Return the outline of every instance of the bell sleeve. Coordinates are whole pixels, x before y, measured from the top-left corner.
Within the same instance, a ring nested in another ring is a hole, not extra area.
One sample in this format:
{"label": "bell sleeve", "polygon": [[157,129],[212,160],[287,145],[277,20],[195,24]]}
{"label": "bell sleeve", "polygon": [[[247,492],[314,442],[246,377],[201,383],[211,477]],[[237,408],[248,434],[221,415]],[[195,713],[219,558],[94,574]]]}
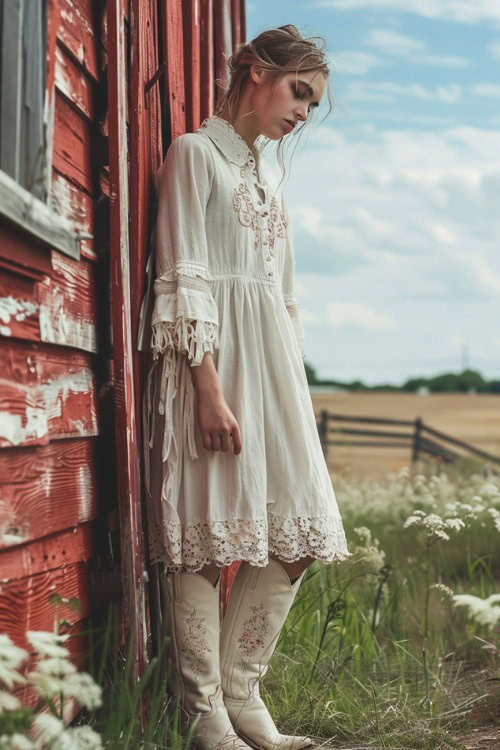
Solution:
{"label": "bell sleeve", "polygon": [[286,225],[286,245],[282,276],[282,287],[284,302],[291,320],[301,355],[304,360],[304,331],[298,307],[300,304],[295,296],[294,291],[295,259],[292,227],[290,214],[285,207]]}
{"label": "bell sleeve", "polygon": [[196,134],[186,134],[174,140],[158,173],[158,208],[154,234],[156,274],[154,285],[154,304],[151,321],[153,359],[164,353],[172,363],[178,351],[186,354],[190,366],[199,366],[206,352],[213,352],[219,346],[218,329],[218,311],[211,289],[212,276],[210,272],[205,223],[206,208],[213,180],[213,162],[209,151]]}

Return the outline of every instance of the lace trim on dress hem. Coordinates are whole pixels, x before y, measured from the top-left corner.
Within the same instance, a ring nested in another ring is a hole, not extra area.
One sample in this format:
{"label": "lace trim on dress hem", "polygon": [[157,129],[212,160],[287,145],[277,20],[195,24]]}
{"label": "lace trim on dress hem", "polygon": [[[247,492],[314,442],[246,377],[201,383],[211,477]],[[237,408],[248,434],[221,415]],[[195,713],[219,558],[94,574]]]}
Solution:
{"label": "lace trim on dress hem", "polygon": [[268,552],[272,552],[285,562],[291,563],[306,556],[325,562],[342,561],[352,556],[348,550],[344,531],[340,517],[280,517],[270,513],[267,519],[248,519],[205,522],[183,526],[177,523],[168,523],[162,528],[152,524],[149,529],[151,561],[165,564],[169,572],[177,572],[183,568],[191,572],[198,572],[204,565],[214,562],[219,566],[226,566],[236,561],[245,560],[254,566],[265,567],[268,563]]}

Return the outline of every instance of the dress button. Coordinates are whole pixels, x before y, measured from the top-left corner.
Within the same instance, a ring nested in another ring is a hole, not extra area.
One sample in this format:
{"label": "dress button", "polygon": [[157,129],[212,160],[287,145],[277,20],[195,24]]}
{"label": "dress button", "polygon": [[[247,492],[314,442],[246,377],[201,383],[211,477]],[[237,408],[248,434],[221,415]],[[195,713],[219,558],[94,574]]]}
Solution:
{"label": "dress button", "polygon": [[267,256],[266,259],[266,261],[271,261],[271,256]]}
{"label": "dress button", "polygon": [[270,276],[274,275],[273,274],[272,270],[271,272],[270,270],[267,275]]}

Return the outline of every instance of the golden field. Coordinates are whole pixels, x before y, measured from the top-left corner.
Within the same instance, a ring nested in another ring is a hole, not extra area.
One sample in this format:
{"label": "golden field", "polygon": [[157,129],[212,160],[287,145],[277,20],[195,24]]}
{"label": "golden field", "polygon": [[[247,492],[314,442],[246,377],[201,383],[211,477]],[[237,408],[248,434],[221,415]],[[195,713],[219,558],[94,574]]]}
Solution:
{"label": "golden field", "polygon": [[[402,393],[343,393],[313,392],[311,396],[317,417],[323,408],[330,412],[344,415],[382,417],[412,420],[420,416],[426,424],[500,457],[500,395],[484,394],[436,394],[422,395]],[[411,465],[411,449],[401,448],[342,446],[328,446],[328,466],[334,478],[336,474],[361,478],[370,477],[379,478],[388,473]],[[364,429],[389,429],[406,431],[410,428],[371,425],[348,424],[342,425]],[[353,442],[358,438],[353,436]]]}

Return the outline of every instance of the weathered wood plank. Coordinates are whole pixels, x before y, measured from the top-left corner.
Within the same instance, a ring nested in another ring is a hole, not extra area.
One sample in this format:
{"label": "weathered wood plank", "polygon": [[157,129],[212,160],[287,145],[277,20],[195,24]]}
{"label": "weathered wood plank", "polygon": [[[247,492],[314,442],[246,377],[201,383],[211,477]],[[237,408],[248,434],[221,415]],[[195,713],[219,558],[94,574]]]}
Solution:
{"label": "weathered wood plank", "polygon": [[0,272],[0,336],[22,338],[36,341],[40,340],[39,309],[34,280],[13,274]]}
{"label": "weathered wood plank", "polygon": [[200,65],[201,69],[200,78],[200,117],[201,121],[213,114],[214,110],[215,94],[214,71],[214,38],[213,7],[213,0],[205,0],[201,3],[200,30]]}
{"label": "weathered wood plank", "polygon": [[200,126],[200,0],[186,0],[183,6],[184,12],[183,35],[184,53],[185,89],[186,103],[186,128],[190,133]]}
{"label": "weathered wood plank", "polygon": [[92,20],[92,0],[59,0],[61,4],[61,15],[58,36],[60,42],[81,66],[85,72],[97,81],[99,77],[97,63],[96,43]]}
{"label": "weathered wood plank", "polygon": [[21,578],[45,573],[51,570],[80,562],[86,562],[92,557],[93,551],[91,527],[91,523],[84,523],[72,529],[57,533],[36,541],[0,551],[0,585]]}
{"label": "weathered wood plank", "polygon": [[[89,578],[86,563],[80,562],[75,564],[54,569],[40,574],[0,583],[0,632],[9,634],[12,639],[23,648],[30,649],[25,637],[26,630],[53,630],[55,620],[65,619],[74,624],[91,613],[89,590]],[[54,594],[66,599],[78,598],[81,611],[75,612],[68,604],[54,605],[50,600]]]}
{"label": "weathered wood plank", "polygon": [[[0,451],[0,549],[10,548],[75,526],[96,518],[97,508],[95,438],[82,439],[54,441],[45,446]],[[3,565],[0,561],[0,568],[3,572]]]}
{"label": "weathered wood plank", "polygon": [[81,69],[64,50],[61,45],[57,45],[55,51],[55,84],[58,90],[80,113],[84,115],[91,121],[94,116],[94,111],[91,81]]}
{"label": "weathered wood plank", "polygon": [[95,265],[83,260],[77,262],[63,256],[54,250],[51,255],[52,269],[51,277],[45,277],[37,286],[40,304],[40,337],[42,341],[76,348],[93,352],[97,352],[96,329]]}
{"label": "weathered wood plank", "polygon": [[241,0],[231,0],[231,16],[232,38],[232,45],[233,51],[242,40],[242,21],[241,17],[242,7]]}
{"label": "weathered wood plank", "polygon": [[29,279],[0,272],[0,336],[53,343],[93,352],[97,351],[96,330],[95,276],[94,264],[83,260],[78,262],[65,257],[55,250],[50,255],[52,262],[51,272],[35,284]]}
{"label": "weathered wood plank", "polygon": [[28,235],[17,231],[11,226],[0,224],[0,267],[32,280],[40,280],[44,274],[50,274],[51,270],[50,254],[47,248],[36,242]]}
{"label": "weathered wood plank", "polygon": [[91,147],[90,126],[87,120],[77,113],[60,94],[56,92],[55,109],[54,144],[53,161],[54,168],[78,186],[84,189],[88,194],[92,196],[92,180]]}
{"label": "weathered wood plank", "polygon": [[165,79],[166,96],[169,103],[171,126],[171,140],[186,132],[185,98],[183,42],[183,9],[181,0],[172,0],[166,4],[161,4],[161,21],[163,48],[167,65],[167,73]]}
{"label": "weathered wood plank", "polygon": [[0,169],[0,216],[7,220],[10,224],[27,233],[37,240],[70,256],[78,259],[80,255],[80,242],[72,224],[65,218],[56,214],[44,203],[32,195],[4,172]]}
{"label": "weathered wood plank", "polygon": [[51,194],[51,207],[54,212],[70,221],[72,225],[78,233],[93,236],[80,240],[81,256],[94,260],[98,259],[94,242],[94,225],[95,209],[94,202],[90,196],[54,169]]}
{"label": "weathered wood plank", "polygon": [[232,53],[233,46],[232,41],[232,25],[231,0],[218,0],[215,4],[214,33],[214,37],[216,73],[216,81],[220,81],[222,85],[217,85],[216,96],[216,105],[228,86],[228,73],[226,60]]}
{"label": "weathered wood plank", "polygon": [[132,366],[134,350],[131,333],[129,234],[128,148],[126,126],[127,110],[125,29],[120,0],[108,0],[108,75],[109,109],[110,221],[113,335],[113,357],[115,365],[115,423],[118,464],[118,480],[122,575],[124,599],[124,619],[129,640],[134,636],[135,650],[132,676],[135,685],[145,669],[147,656],[146,643],[144,559],[140,497],[139,456],[141,452],[138,438]]}
{"label": "weathered wood plank", "polygon": [[43,345],[0,341],[0,355],[3,365],[0,381],[0,447],[9,447],[47,444],[50,440],[60,438],[94,436],[98,434],[98,424],[95,381],[90,356],[66,351],[59,352],[54,348]]}

